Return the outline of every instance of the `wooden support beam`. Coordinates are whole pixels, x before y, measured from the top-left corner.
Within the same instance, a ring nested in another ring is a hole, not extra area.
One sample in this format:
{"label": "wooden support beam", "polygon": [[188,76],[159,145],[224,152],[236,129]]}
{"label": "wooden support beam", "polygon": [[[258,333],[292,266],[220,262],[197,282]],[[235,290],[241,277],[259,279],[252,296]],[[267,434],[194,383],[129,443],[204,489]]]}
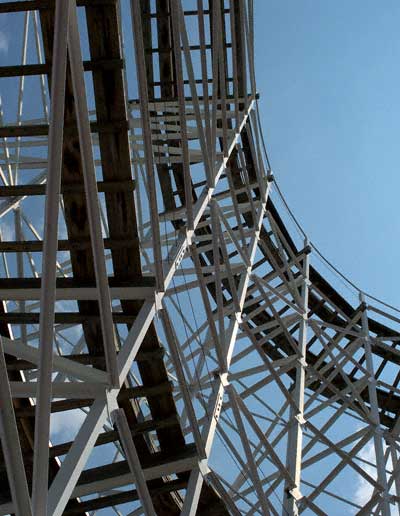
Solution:
{"label": "wooden support beam", "polygon": [[[119,393],[118,398],[118,403],[132,399],[157,397],[163,394],[172,392],[173,388],[172,384],[168,381],[152,386],[139,386],[126,388]],[[51,405],[51,412],[53,413],[79,409],[85,407],[89,407],[93,404],[94,398],[85,398],[83,399],[69,399],[57,401],[53,401]],[[15,410],[17,418],[30,418],[35,416],[35,406],[19,408]]]}
{"label": "wooden support beam", "polygon": [[[41,64],[32,64],[8,66],[0,66],[0,77],[4,78],[37,75],[46,75],[51,73],[51,65],[46,63]],[[97,60],[83,61],[83,66],[85,71],[91,71],[99,69],[107,70],[114,68],[124,68],[124,59],[109,59],[107,60]],[[1,6],[0,11],[1,13]]]}
{"label": "wooden support beam", "polygon": [[[105,360],[104,356],[96,356],[86,353],[81,354],[72,354],[67,356],[68,360],[70,360],[85,365],[90,365],[103,371],[105,367]],[[138,362],[150,362],[156,359],[158,360],[162,359],[165,353],[165,349],[161,347],[155,350],[149,351],[139,351],[135,359]],[[7,366],[8,371],[17,371],[37,369],[37,364],[23,359],[16,359],[15,362],[9,362]]]}
{"label": "wooden support beam", "polygon": [[[138,500],[138,495],[136,490],[130,490],[128,491],[89,500],[80,503],[79,506],[70,509],[68,506],[64,512],[64,516],[74,516],[81,513],[81,511],[90,512],[98,510],[112,506],[116,506],[120,504],[125,504],[133,501]],[[185,488],[187,484],[187,480],[178,479],[176,480],[169,481],[158,487],[149,489],[152,497],[155,498],[161,494],[180,490]]]}
{"label": "wooden support beam", "polygon": [[[7,126],[0,127],[0,138],[34,137],[41,136],[47,136],[49,131],[49,126],[46,124],[31,124],[33,125]],[[127,120],[119,120],[114,122],[91,122],[90,127],[92,133],[117,133],[121,131],[129,131],[129,124]],[[75,134],[77,131],[76,125],[64,125],[64,134]]]}
{"label": "wooden support beam", "polygon": [[[4,252],[8,253],[13,252],[42,252],[43,248],[43,242],[38,240],[29,240],[25,241],[0,241],[0,252]],[[77,241],[72,239],[68,240],[58,240],[58,251],[81,251],[90,249],[91,245],[90,240]],[[104,238],[104,247],[107,249],[127,249],[138,246],[137,239],[129,240],[119,240]]]}
{"label": "wooden support beam", "polygon": [[[46,195],[46,184],[19,184],[21,185],[0,186],[0,197],[6,197]],[[135,187],[135,180],[129,180],[101,181],[97,182],[98,192],[134,191]],[[71,193],[84,192],[84,186],[80,182],[75,184],[63,184],[61,188],[61,193]]]}
{"label": "wooden support beam", "polygon": [[[54,8],[54,0],[28,0],[24,1],[17,1],[5,2],[0,4],[0,13],[8,13],[38,10],[50,9]],[[116,2],[116,0],[77,0],[77,6],[85,6],[89,5],[98,6],[114,5]]]}
{"label": "wooden support beam", "polygon": [[[146,471],[153,467],[162,470],[164,466],[172,462],[183,461],[192,459],[197,462],[196,448],[193,444],[183,445],[178,451],[172,453],[163,451],[149,454],[147,457],[140,460],[146,477]],[[77,487],[79,489],[86,485],[96,482],[103,481],[127,474],[131,477],[128,463],[125,461],[115,463],[96,467],[89,469],[83,471],[78,482]]]}
{"label": "wooden support beam", "polygon": [[[98,322],[100,316],[97,314],[85,314],[78,312],[57,312],[55,315],[55,324],[82,324],[90,322]],[[4,313],[0,314],[0,323],[15,324],[39,324],[39,313],[28,313]],[[113,312],[113,321],[117,324],[131,324],[136,320],[136,315]]]}
{"label": "wooden support beam", "polygon": [[[176,414],[170,417],[162,420],[148,420],[134,424],[131,428],[131,432],[133,437],[150,432],[156,431],[160,429],[165,428],[178,424],[178,420]],[[57,445],[51,446],[49,450],[49,456],[52,458],[60,457],[66,454],[74,442],[70,441]],[[118,432],[114,430],[101,433],[96,441],[95,446],[99,446],[113,442],[118,441]],[[33,457],[32,453],[24,453],[24,461],[26,464],[31,463]],[[0,467],[0,471],[5,470],[3,463]]]}
{"label": "wooden support beam", "polygon": [[[6,278],[0,279],[0,299],[5,300],[39,300],[42,282],[41,278],[34,278]],[[115,277],[109,277],[108,282],[110,289],[110,294],[112,299],[128,299],[143,300],[154,295],[155,288],[153,277],[144,278],[138,282],[133,283],[129,281],[116,279]],[[95,281],[79,281],[73,278],[67,277],[58,277],[56,280],[56,289],[55,296],[56,300],[90,300],[97,301],[98,295]],[[116,317],[123,315],[116,313]]]}

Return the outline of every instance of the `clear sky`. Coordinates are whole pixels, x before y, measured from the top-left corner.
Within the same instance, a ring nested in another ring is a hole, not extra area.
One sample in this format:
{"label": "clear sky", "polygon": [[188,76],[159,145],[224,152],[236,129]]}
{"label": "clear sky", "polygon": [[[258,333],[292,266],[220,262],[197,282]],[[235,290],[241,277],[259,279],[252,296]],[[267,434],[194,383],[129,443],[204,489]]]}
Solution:
{"label": "clear sky", "polygon": [[396,0],[375,1],[369,0],[334,1],[314,0],[255,0],[255,45],[257,77],[263,128],[274,172],[289,204],[311,239],[338,268],[366,291],[398,306],[399,300],[396,273],[400,256],[399,232],[400,224],[398,193],[400,185],[399,164],[400,117],[400,3]]}

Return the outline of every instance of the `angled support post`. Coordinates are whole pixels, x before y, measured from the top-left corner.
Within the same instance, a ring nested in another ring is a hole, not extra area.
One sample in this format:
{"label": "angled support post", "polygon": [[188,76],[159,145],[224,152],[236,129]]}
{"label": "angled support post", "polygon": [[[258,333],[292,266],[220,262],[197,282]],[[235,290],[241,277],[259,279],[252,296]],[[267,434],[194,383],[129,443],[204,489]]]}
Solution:
{"label": "angled support post", "polygon": [[[293,400],[297,408],[296,415],[292,405],[290,409],[290,417],[287,446],[287,469],[292,480],[292,485],[286,480],[285,487],[285,491],[286,495],[283,506],[284,514],[295,516],[299,515],[299,502],[301,498],[300,488],[301,474],[302,448],[304,416],[304,402],[306,370],[307,335],[308,319],[309,269],[309,253],[307,252],[304,257],[303,262],[303,280],[301,290],[301,303],[302,318],[300,322],[299,336],[298,340],[299,354],[298,363],[296,367],[296,376],[293,394]],[[307,238],[305,241],[305,249],[310,249]]]}
{"label": "angled support post", "polygon": [[246,457],[249,470],[259,502],[261,506],[263,514],[267,516],[271,514],[266,496],[264,492],[260,478],[258,473],[258,469],[247,437],[245,428],[240,411],[235,392],[232,385],[227,385],[226,390],[229,396],[230,404],[237,427],[239,435]]}
{"label": "angled support post", "polygon": [[0,339],[0,433],[1,441],[13,503],[16,516],[32,516],[31,504],[19,437],[13,404],[2,342],[1,336]]}
{"label": "angled support post", "polygon": [[65,96],[67,53],[67,42],[69,7],[69,1],[57,0],[55,8],[55,17],[53,59],[51,86],[51,106],[48,151],[48,169],[46,191],[42,269],[42,278],[40,308],[40,322],[39,326],[40,338],[40,352],[39,373],[37,389],[37,401],[35,416],[32,504],[34,514],[43,516],[47,515],[48,483],[50,423],[53,346],[56,279],[56,263],[58,240],[58,221],[61,178]]}
{"label": "angled support post", "polygon": [[218,339],[216,343],[217,347],[216,351],[219,363],[220,371],[225,373],[227,369],[226,356],[225,327],[225,320],[223,308],[224,306],[224,301],[222,289],[220,254],[220,248],[219,235],[220,231],[217,207],[216,206],[217,202],[215,199],[211,199],[210,206],[211,220],[211,224],[213,235],[213,257],[214,267],[216,300],[218,316]]}
{"label": "angled support post", "polygon": [[[252,272],[252,267],[255,260],[260,230],[265,213],[270,189],[270,183],[268,182],[258,213],[251,242],[249,246],[249,265],[245,273],[242,277],[237,292],[240,311],[235,318],[232,319],[226,332],[226,372],[218,376],[215,382],[213,395],[211,395],[208,409],[212,416],[211,420],[204,426],[202,434],[205,445],[206,455],[210,453],[213,443],[217,426],[219,421],[223,403],[223,399],[226,386],[226,379],[230,366],[236,342],[236,338],[243,309]],[[203,478],[200,471],[193,470],[189,484],[195,493],[201,488]],[[198,499],[194,498],[190,503],[190,511],[184,514],[195,514],[197,507]],[[185,501],[190,499],[187,495]]]}
{"label": "angled support post", "polygon": [[185,201],[185,205],[187,216],[187,225],[188,229],[193,229],[192,187],[191,185],[190,164],[189,156],[188,135],[185,108],[185,100],[184,89],[183,72],[179,20],[179,11],[177,5],[178,0],[172,0],[171,4],[172,20],[173,42],[176,73],[177,90],[178,94],[179,117],[182,151]]}
{"label": "angled support post", "polygon": [[192,402],[187,386],[187,382],[185,376],[178,349],[177,338],[165,306],[160,311],[161,319],[165,334],[168,342],[172,360],[181,390],[183,400],[188,417],[190,426],[196,446],[198,455],[202,459],[206,458],[204,447]]}
{"label": "angled support post", "polygon": [[400,419],[397,420],[393,428],[389,434],[386,434],[385,438],[392,463],[392,484],[391,488],[395,493],[397,498],[396,503],[397,510],[400,511],[400,463],[399,458],[398,447],[400,427]]}
{"label": "angled support post", "polygon": [[[22,222],[21,213],[21,209],[19,205],[14,211],[14,220],[16,237],[18,241],[23,241]],[[17,271],[20,278],[24,278],[24,264],[23,253],[18,253],[16,259],[17,257]],[[22,324],[20,327],[21,337],[22,343],[26,344],[27,340],[27,336],[26,325]],[[19,303],[19,308],[21,312],[26,312],[26,304],[24,300]]]}
{"label": "angled support post", "polygon": [[[185,23],[185,19],[181,3],[181,0],[174,3],[175,13],[179,20],[179,26],[181,33],[181,39],[190,88],[191,95],[193,100],[193,105],[195,113],[197,128],[199,132],[200,146],[204,162],[208,188],[216,185],[212,180],[213,170],[215,163],[210,157],[210,153],[212,155],[215,144],[215,140],[211,142],[212,148],[209,148],[209,142],[204,130],[202,120],[199,101],[190,51],[190,46]],[[208,120],[206,120],[206,125],[208,124]]]}
{"label": "angled support post", "polygon": [[251,412],[241,397],[236,391],[231,384],[231,391],[235,398],[236,405],[246,419],[249,424],[254,432],[260,440],[260,446],[262,446],[266,449],[266,453],[269,455],[270,459],[280,471],[280,474],[290,481],[291,479],[288,473],[286,468],[281,461],[278,454],[268,440],[264,433],[260,428],[254,418]]}
{"label": "angled support post", "polygon": [[209,473],[206,479],[208,485],[212,486],[219,495],[232,515],[235,516],[240,516],[241,514],[234,504],[234,502],[225,489],[222,483],[215,472],[210,469]]}
{"label": "angled support post", "polygon": [[392,472],[394,488],[396,495],[397,499],[396,504],[397,510],[400,511],[400,465],[398,455],[398,451],[396,450],[396,446],[392,443],[389,444],[390,452],[390,456],[392,463]]}
{"label": "angled support post", "polygon": [[192,470],[190,475],[185,497],[184,503],[181,511],[180,516],[196,516],[197,508],[200,496],[203,483],[203,478],[202,473],[199,466]]}
{"label": "angled support post", "polygon": [[[52,516],[61,516],[78,480],[82,470],[86,463],[97,438],[107,419],[109,412],[108,407],[116,403],[120,388],[110,389],[106,395],[96,398],[89,412],[59,470],[50,488],[49,495],[49,511]],[[149,326],[155,315],[155,302],[145,302],[140,311],[118,356],[119,385],[122,385],[130,369]]]}
{"label": "angled support post", "polygon": [[134,0],[131,0],[131,9],[135,56],[136,66],[138,81],[140,103],[144,148],[144,155],[151,214],[151,228],[153,244],[154,262],[157,290],[161,292],[165,290],[163,269],[162,264],[162,255],[160,239],[159,217],[157,203],[157,199],[156,180],[154,172],[151,131],[149,112],[149,103],[147,81],[145,66],[145,52],[144,48],[140,7],[140,3]]}
{"label": "angled support post", "polygon": [[148,489],[144,475],[136,449],[125,413],[122,408],[112,411],[112,419],[117,428],[126,457],[128,463],[133,476],[139,498],[140,499],[145,516],[156,516],[150,493]]}
{"label": "angled support post", "polygon": [[68,38],[68,46],[77,122],[81,155],[89,224],[91,237],[93,257],[97,287],[100,317],[107,368],[112,386],[117,386],[119,382],[116,355],[116,338],[112,316],[111,299],[106,266],[104,245],[101,224],[101,219],[93,155],[89,116],[84,79],[84,74],[76,8],[76,0],[70,0],[70,8]]}
{"label": "angled support post", "polygon": [[389,496],[383,445],[383,431],[380,423],[379,406],[377,394],[377,383],[373,361],[369,328],[367,306],[364,294],[360,293],[360,299],[362,310],[362,326],[366,368],[369,374],[368,383],[368,394],[370,405],[370,415],[374,425],[374,445],[376,461],[377,475],[377,479],[382,489],[382,498],[379,504],[382,516],[390,516]]}

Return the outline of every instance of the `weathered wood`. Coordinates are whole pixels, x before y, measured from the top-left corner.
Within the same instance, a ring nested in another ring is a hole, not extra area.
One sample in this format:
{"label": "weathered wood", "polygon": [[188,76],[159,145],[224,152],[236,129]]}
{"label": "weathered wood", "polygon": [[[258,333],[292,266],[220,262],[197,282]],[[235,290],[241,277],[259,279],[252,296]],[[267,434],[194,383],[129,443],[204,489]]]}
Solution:
{"label": "weathered wood", "polygon": [[[49,126],[46,124],[34,124],[30,125],[26,125],[14,126],[12,125],[0,127],[0,138],[7,138],[47,136],[49,131]],[[90,124],[91,132],[100,134],[107,133],[117,133],[122,130],[128,131],[129,125],[127,120],[120,120],[113,122],[91,122]],[[76,134],[76,126],[72,124],[65,124],[64,129],[65,135]]]}
{"label": "weathered wood", "polygon": [[[0,241],[0,252],[41,252],[43,248],[43,242],[38,240],[27,240],[25,241]],[[71,239],[67,240],[58,240],[58,251],[80,251],[84,250],[89,251],[91,247],[91,243],[90,240],[82,241],[74,241]],[[120,247],[126,248],[137,247],[138,243],[138,239],[126,240],[113,240],[106,238],[103,240],[105,249],[122,248]]]}
{"label": "weathered wood", "polygon": [[[128,387],[122,390],[118,396],[118,402],[121,403],[127,400],[142,398],[149,398],[172,392],[172,386],[170,382],[165,382],[152,386],[144,386]],[[71,410],[75,410],[80,408],[89,407],[93,404],[94,398],[86,398],[82,399],[70,399],[52,402],[51,407],[51,412],[54,413]],[[16,409],[16,418],[30,418],[35,417],[35,406]],[[177,419],[175,418],[175,424],[177,423]]]}
{"label": "weathered wood", "polygon": [[[131,170],[122,71],[115,68],[109,71],[98,69],[93,71],[93,76],[97,121],[104,126],[108,124],[118,129],[108,135],[104,131],[98,135],[104,181],[131,180]],[[136,222],[135,206],[132,192],[105,192],[106,211],[111,241],[136,241],[136,246],[111,248],[114,277],[134,283],[142,278]],[[117,10],[115,6],[99,7],[92,3],[86,9],[91,58],[95,60],[120,59]],[[64,201],[68,238],[72,240],[89,240],[85,195],[81,193],[64,193]],[[67,132],[64,139],[64,154],[63,183],[83,183],[77,133]],[[138,362],[144,386],[156,386],[169,380],[161,356],[149,361]],[[90,250],[71,250],[71,262],[74,277],[80,281],[92,280],[94,276],[93,262]],[[154,420],[161,421],[177,413],[171,391],[149,398],[149,405]],[[157,429],[161,450],[167,444],[173,454],[185,444],[180,426],[177,422],[171,426]],[[96,356],[103,355],[101,331],[98,319],[83,324],[84,333],[89,352]],[[51,52],[53,20],[52,13],[42,11],[41,18],[46,54],[46,62],[51,62]],[[170,494],[160,494],[155,502],[157,513],[161,515],[179,514],[179,508]],[[66,92],[66,125],[75,125],[74,107],[69,81]],[[153,351],[160,347],[153,324],[141,348],[146,351]],[[137,423],[135,403],[129,400],[119,402],[124,409],[131,427]],[[151,455],[148,442],[139,435],[133,438],[141,460]],[[141,306],[139,301],[122,301],[122,311],[134,319]],[[98,314],[97,303],[79,301],[78,306],[81,313]],[[151,481],[151,487],[162,487],[163,480]],[[147,363],[148,374],[142,373]]]}
{"label": "weathered wood", "polygon": [[[98,323],[101,315],[93,313],[71,312],[55,312],[55,324],[73,324]],[[0,322],[5,322],[8,324],[39,324],[39,313],[34,313],[24,312],[22,313],[10,313],[0,314]],[[119,313],[113,312],[113,321],[117,324],[132,324],[136,317],[136,315],[123,313]],[[91,301],[87,301],[89,304]]]}
{"label": "weathered wood", "polygon": [[[138,500],[138,495],[136,490],[130,490],[118,494],[106,496],[99,498],[97,498],[80,503],[79,507],[71,508],[67,507],[64,513],[65,516],[72,516],[77,514],[81,511],[89,512],[98,510],[112,506],[116,506],[120,504],[125,504],[133,501]],[[172,491],[178,491],[185,488],[188,481],[179,479],[166,482],[161,486],[149,489],[153,500],[156,500],[158,496],[169,493]]]}
{"label": "weathered wood", "polygon": [[[0,197],[29,196],[46,195],[46,184],[24,184],[22,185],[18,185],[0,186]],[[97,187],[99,192],[109,192],[130,191],[134,191],[135,187],[135,181],[131,178],[130,180],[120,181],[101,181],[97,182]],[[85,187],[81,184],[67,184],[63,183],[61,189],[61,193],[66,193],[83,192]]]}
{"label": "weathered wood", "polygon": [[[0,278],[0,289],[28,289],[26,288],[40,289],[41,285],[41,278],[34,278]],[[61,288],[65,289],[72,288],[92,288],[96,287],[96,283],[93,279],[83,280],[78,280],[73,277],[57,277],[56,282],[56,288]],[[108,280],[110,287],[131,287],[133,283],[126,279],[121,279],[117,277],[110,276]],[[135,282],[134,286],[139,288],[154,287],[155,284],[154,277],[141,277],[139,281]]]}
{"label": "weathered wood", "polygon": [[[165,427],[172,426],[177,424],[177,416],[171,416],[170,418],[158,421],[150,420],[138,423],[137,423],[130,428],[133,436],[158,430]],[[100,434],[96,441],[95,446],[102,445],[119,440],[118,431],[110,431]],[[50,447],[50,456],[59,457],[66,454],[72,445],[73,441]]]}
{"label": "weathered wood", "polygon": [[[38,75],[48,75],[51,71],[51,65],[44,63],[42,64],[31,64],[7,66],[0,66],[0,77],[6,78],[14,77]],[[115,67],[120,68],[124,68],[124,63],[123,59],[111,59],[113,60],[83,61],[83,66],[85,71],[91,71],[99,68],[106,69],[110,69]]]}
{"label": "weathered wood", "polygon": [[[50,9],[54,8],[54,0],[28,0],[24,1],[15,1],[0,3],[0,13],[10,13],[27,11],[38,10]],[[94,5],[110,5],[115,4],[116,0],[77,0],[77,6],[85,6],[89,4]]]}
{"label": "weathered wood", "polygon": [[[119,475],[130,473],[129,464],[125,461],[92,468],[83,471],[77,486],[81,486],[95,481],[104,480]],[[180,448],[179,452],[170,453],[168,452],[157,452],[145,459],[141,461],[142,468],[145,469],[156,466],[166,464],[175,460],[179,460],[192,457],[196,457],[196,450],[194,444],[189,444]]]}

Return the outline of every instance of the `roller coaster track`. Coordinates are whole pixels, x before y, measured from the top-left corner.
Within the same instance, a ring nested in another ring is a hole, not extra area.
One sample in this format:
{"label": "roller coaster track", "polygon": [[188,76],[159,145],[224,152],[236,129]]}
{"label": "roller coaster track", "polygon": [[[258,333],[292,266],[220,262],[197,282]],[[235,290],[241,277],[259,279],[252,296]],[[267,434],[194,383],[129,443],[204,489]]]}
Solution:
{"label": "roller coaster track", "polygon": [[0,11],[10,38],[7,56],[0,48],[0,386],[0,515],[195,515],[400,514],[400,422],[400,312],[358,290],[327,263],[299,229],[280,192],[266,154],[259,120],[254,61],[253,0],[33,0],[0,2]]}

